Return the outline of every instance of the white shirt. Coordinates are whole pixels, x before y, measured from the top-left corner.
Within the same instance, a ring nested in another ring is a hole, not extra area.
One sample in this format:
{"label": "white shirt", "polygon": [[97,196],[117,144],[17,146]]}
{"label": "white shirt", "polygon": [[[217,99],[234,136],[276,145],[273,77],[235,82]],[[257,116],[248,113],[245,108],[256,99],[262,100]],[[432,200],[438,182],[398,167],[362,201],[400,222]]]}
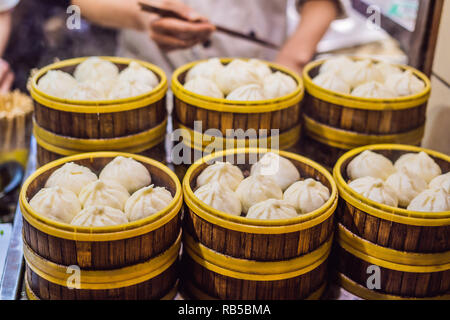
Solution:
{"label": "white shirt", "polygon": [[[277,54],[277,50],[272,49],[218,32],[214,32],[211,37],[211,44],[207,49],[202,45],[197,45],[192,48],[184,50],[178,50],[167,53],[162,52],[158,46],[150,39],[148,34],[133,30],[121,30],[118,39],[118,56],[131,57],[151,62],[163,68],[169,77],[174,69],[188,62],[213,57],[248,57],[273,60]],[[186,4],[208,19],[214,24],[220,25],[234,30],[248,34],[253,31],[257,37],[279,45],[283,44],[287,37],[287,0],[183,0]]]}
{"label": "white shirt", "polygon": [[9,10],[13,8],[18,4],[19,0],[0,0],[0,12],[8,11]]}

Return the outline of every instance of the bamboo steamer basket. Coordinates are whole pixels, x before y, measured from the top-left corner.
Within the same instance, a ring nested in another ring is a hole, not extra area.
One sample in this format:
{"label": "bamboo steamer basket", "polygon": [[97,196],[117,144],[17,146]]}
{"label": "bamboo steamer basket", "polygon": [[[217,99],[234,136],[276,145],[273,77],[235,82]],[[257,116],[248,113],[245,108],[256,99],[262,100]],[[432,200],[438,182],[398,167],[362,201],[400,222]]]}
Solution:
{"label": "bamboo steamer basket", "polygon": [[[205,204],[196,197],[193,192],[198,175],[213,161],[228,161],[232,163],[244,163],[238,165],[247,176],[250,168],[250,160],[255,161],[268,151],[268,149],[244,149],[226,150],[202,158],[189,168],[183,182],[186,207],[184,220],[185,242],[186,253],[184,257],[188,287],[197,288],[208,296],[223,299],[303,299],[316,296],[326,281],[327,275],[326,268],[334,229],[333,214],[337,205],[337,191],[334,180],[327,170],[311,160],[289,152],[279,151],[280,155],[292,161],[304,178],[311,177],[317,179],[329,188],[331,196],[329,200],[318,210],[293,219],[275,220],[260,220],[230,215],[219,211]],[[247,292],[241,288],[250,288]]]}
{"label": "bamboo steamer basket", "polygon": [[[183,86],[187,72],[193,67],[202,61],[192,62],[177,69],[174,73],[172,79],[172,88],[174,95],[174,117],[177,123],[194,131],[194,121],[202,121],[202,126],[205,131],[208,129],[218,129],[225,138],[228,129],[241,129],[244,131],[251,129],[257,130],[262,129],[277,129],[282,133],[299,126],[300,122],[300,104],[304,95],[303,83],[300,77],[293,72],[276,64],[266,62],[273,71],[279,71],[292,77],[297,83],[297,87],[295,91],[290,94],[283,97],[273,99],[258,101],[234,101],[209,97],[201,95],[188,91]],[[234,59],[224,58],[220,61],[226,65]]]}
{"label": "bamboo steamer basket", "polygon": [[[174,287],[177,277],[177,269],[176,264],[180,242],[182,197],[181,185],[175,174],[168,168],[155,160],[138,155],[115,152],[97,152],[77,155],[56,160],[40,168],[25,181],[21,191],[19,202],[23,217],[23,235],[25,256],[27,264],[28,283],[33,293],[42,299],[106,299],[110,298],[131,299],[158,299],[164,296]],[[168,189],[174,198],[167,208],[150,217],[123,225],[94,228],[73,226],[48,219],[40,215],[31,208],[28,202],[38,190],[42,188],[50,175],[57,169],[69,161],[88,167],[97,175],[104,166],[116,156],[130,157],[141,163],[149,170],[154,184]],[[65,273],[67,266],[78,266],[81,270],[81,289],[71,290],[63,285],[70,275]]]}
{"label": "bamboo steamer basket", "polygon": [[[339,258],[338,268],[343,285],[353,292],[366,298],[374,299],[435,298],[449,297],[450,285],[450,211],[433,213],[416,212],[377,203],[358,194],[347,185],[346,167],[352,159],[365,150],[371,150],[382,154],[394,161],[406,153],[424,151],[434,159],[444,173],[450,171],[450,157],[434,151],[412,146],[387,144],[361,147],[348,152],[338,160],[333,173],[339,190],[340,198],[337,213],[339,224],[338,240],[339,246],[338,252]],[[367,269],[369,265],[379,266],[381,271],[381,290],[368,290],[366,284],[368,276]]]}
{"label": "bamboo steamer basket", "polygon": [[70,156],[82,153],[101,151],[117,151],[129,153],[140,154],[154,159],[161,162],[165,162],[165,147],[164,143],[166,131],[167,119],[152,129],[136,134],[114,138],[92,139],[81,139],[58,135],[46,130],[42,128],[34,121],[33,126],[33,133],[36,139],[37,145],[37,162],[39,166],[63,157]]}
{"label": "bamboo steamer basket", "polygon": [[[375,144],[397,144],[420,145],[424,132],[427,102],[431,92],[431,83],[427,76],[412,67],[401,65],[397,66],[403,70],[409,70],[425,84],[425,89],[421,92],[411,96],[386,99],[362,98],[325,89],[313,83],[313,79],[318,73],[321,66],[326,60],[320,60],[308,64],[303,71],[303,76],[307,92],[304,105],[304,122],[305,132],[311,139],[304,142],[312,145],[310,149],[316,151],[308,154],[317,160],[321,158],[327,166],[333,167],[338,158],[347,151],[361,146]],[[357,61],[362,58],[352,58]],[[375,62],[379,61],[371,59]]]}
{"label": "bamboo steamer basket", "polygon": [[[289,149],[299,141],[301,132],[301,124],[300,109],[304,94],[303,81],[297,74],[283,67],[270,62],[266,62],[273,71],[279,71],[292,77],[298,85],[295,91],[283,97],[259,101],[233,101],[209,97],[190,92],[184,88],[185,77],[188,71],[203,60],[190,63],[178,68],[172,76],[172,88],[174,95],[173,127],[181,130],[182,141],[190,150],[192,158],[190,164],[199,159],[192,155],[200,150],[202,155],[212,153],[207,147],[213,140],[216,147],[215,151],[236,148],[249,147]],[[239,139],[227,135],[227,130],[236,130],[241,129],[245,132],[255,129],[258,135],[249,139]],[[184,177],[187,169],[186,165],[179,165],[176,169],[180,178]],[[222,133],[220,138],[213,137],[207,133],[207,129],[217,129]],[[272,129],[278,129],[277,144],[273,146],[273,138],[270,138]],[[201,121],[203,132],[195,131],[194,121]],[[221,62],[226,65],[234,59],[222,57]],[[259,130],[267,130],[267,135],[260,134]]]}

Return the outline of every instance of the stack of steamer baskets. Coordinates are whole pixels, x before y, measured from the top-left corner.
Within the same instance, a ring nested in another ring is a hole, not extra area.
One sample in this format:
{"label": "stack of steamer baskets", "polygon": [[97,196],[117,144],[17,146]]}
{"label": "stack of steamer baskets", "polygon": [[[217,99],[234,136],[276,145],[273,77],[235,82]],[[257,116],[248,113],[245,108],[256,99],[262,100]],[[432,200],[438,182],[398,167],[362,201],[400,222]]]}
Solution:
{"label": "stack of steamer baskets", "polygon": [[262,157],[268,150],[250,149],[227,150],[207,156],[193,164],[188,170],[183,181],[183,189],[186,206],[183,238],[183,285],[190,295],[198,299],[252,299],[319,299],[326,286],[328,277],[327,266],[334,233],[334,214],[337,204],[337,190],[334,180],[327,170],[309,159],[281,150],[279,155],[290,160],[300,173],[301,179],[312,178],[318,180],[329,189],[331,197],[319,209],[294,218],[277,220],[267,220],[253,219],[224,213],[207,205],[194,195],[197,178],[207,166],[218,161],[226,161],[236,164],[246,177],[249,173],[250,164]]}
{"label": "stack of steamer baskets", "polygon": [[[177,264],[181,242],[181,223],[182,191],[180,182],[171,170],[157,161],[141,156],[131,154],[111,152],[98,152],[77,155],[60,159],[43,166],[30,176],[24,184],[20,197],[20,205],[23,216],[23,235],[26,270],[25,282],[27,294],[30,299],[68,299],[72,300],[137,299],[171,299],[176,295],[178,283]],[[29,200],[44,186],[51,173],[70,161],[86,167],[97,174],[116,156],[130,157],[144,165],[149,172],[153,184],[166,188],[173,195],[173,200],[163,210],[145,218],[125,224],[105,227],[82,227],[50,220],[31,208]]]}
{"label": "stack of steamer baskets", "polygon": [[68,100],[48,95],[38,88],[37,84],[40,78],[44,76],[49,70],[60,70],[72,74],[76,67],[88,58],[75,58],[51,64],[36,72],[30,81],[30,92],[35,102],[34,135],[37,141],[38,148],[37,153],[38,165],[42,165],[61,157],[87,152],[104,151],[117,151],[141,154],[163,161],[165,152],[164,141],[166,131],[167,115],[165,100],[168,85],[166,76],[160,68],[148,63],[127,58],[111,57],[102,57],[100,58],[114,63],[121,71],[133,61],[151,70],[159,80],[159,84],[150,92],[129,98],[113,100],[91,101]]}
{"label": "stack of steamer baskets", "polygon": [[394,161],[406,153],[426,152],[441,168],[443,174],[450,171],[450,157],[433,151],[417,147],[402,145],[374,145],[355,149],[340,157],[334,169],[334,176],[339,190],[340,198],[337,212],[338,220],[338,235],[337,265],[341,285],[347,290],[365,299],[450,299],[450,211],[442,212],[418,212],[387,206],[373,201],[355,192],[348,184],[347,167],[351,160],[367,149],[380,154]]}
{"label": "stack of steamer baskets", "polygon": [[[174,95],[174,111],[173,115],[174,129],[180,128],[184,144],[191,150],[191,164],[196,159],[195,154],[209,153],[227,149],[249,147],[274,148],[282,150],[287,150],[296,145],[301,133],[301,117],[300,112],[301,102],[304,96],[304,89],[302,79],[295,73],[283,67],[269,62],[265,62],[273,72],[279,71],[291,77],[297,83],[297,87],[292,93],[279,98],[255,101],[235,101],[210,97],[194,93],[184,88],[185,78],[189,70],[203,61],[197,61],[183,66],[175,71],[172,78],[172,88]],[[242,129],[244,133],[256,132],[258,134],[243,139],[227,136],[227,129],[237,130]],[[201,132],[194,130],[194,121],[201,121]],[[222,58],[221,63],[226,65],[234,59]],[[217,129],[222,136],[211,134],[209,129]],[[176,170],[181,170],[182,177],[187,168],[178,166]],[[271,129],[277,129],[279,134],[272,137]]]}
{"label": "stack of steamer baskets", "polygon": [[[303,116],[304,120],[305,136],[302,142],[303,152],[331,170],[340,156],[351,149],[367,145],[399,143],[409,145],[420,145],[423,137],[426,117],[426,109],[431,90],[430,80],[422,73],[412,67],[400,65],[396,66],[403,70],[409,70],[425,84],[424,91],[411,96],[385,99],[375,98],[363,98],[326,89],[319,86],[313,82],[313,78],[317,76],[321,66],[328,60],[320,60],[308,64],[303,71],[303,76],[307,93],[305,99]],[[362,58],[353,58],[354,61],[363,60]]]}

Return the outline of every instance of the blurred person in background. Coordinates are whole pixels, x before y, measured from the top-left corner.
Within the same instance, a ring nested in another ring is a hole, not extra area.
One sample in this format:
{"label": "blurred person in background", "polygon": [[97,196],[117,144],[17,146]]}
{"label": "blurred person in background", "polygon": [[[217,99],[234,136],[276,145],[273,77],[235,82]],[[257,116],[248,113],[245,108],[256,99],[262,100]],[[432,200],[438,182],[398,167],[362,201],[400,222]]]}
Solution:
{"label": "blurred person in background", "polygon": [[[216,57],[242,57],[257,58],[276,62],[286,66],[300,73],[305,64],[313,58],[317,45],[334,19],[341,13],[341,7],[338,0],[302,0],[297,2],[301,20],[293,34],[287,38],[287,10],[288,0],[165,0],[147,1],[175,11],[188,21],[172,18],[167,18],[141,11],[137,0],[72,0],[72,3],[79,6],[84,17],[93,22],[104,26],[119,29],[117,55],[145,60],[160,66],[170,75],[176,67],[191,61]],[[276,44],[282,47],[279,51],[221,33],[215,31],[214,23],[247,34],[253,34],[259,38]]]}
{"label": "blurred person in background", "polygon": [[11,88],[14,81],[14,74],[10,67],[9,63],[5,60],[3,58],[9,39],[11,31],[12,17],[11,13],[12,9],[16,6],[19,0],[0,0],[0,93],[7,93]]}

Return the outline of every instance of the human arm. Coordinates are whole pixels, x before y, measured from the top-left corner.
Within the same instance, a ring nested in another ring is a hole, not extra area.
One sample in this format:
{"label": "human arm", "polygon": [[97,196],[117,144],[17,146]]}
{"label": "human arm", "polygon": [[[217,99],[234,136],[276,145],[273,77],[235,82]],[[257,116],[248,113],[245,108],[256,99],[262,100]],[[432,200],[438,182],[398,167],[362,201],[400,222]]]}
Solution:
{"label": "human arm", "polygon": [[192,9],[180,1],[176,0],[162,0],[146,1],[150,3],[156,3],[161,6],[172,10],[183,16],[188,21],[172,18],[162,18],[157,15],[141,11],[137,0],[98,0],[94,1],[90,0],[72,0],[72,3],[80,7],[82,15],[94,23],[108,27],[115,28],[128,28],[144,32],[163,49],[170,50],[187,48],[204,41],[208,39],[210,35],[214,30],[214,26]]}
{"label": "human arm", "polygon": [[318,44],[328,29],[331,23],[338,15],[338,8],[335,1],[327,0],[312,0],[304,3],[301,12],[301,20],[292,36],[288,39],[279,52],[276,58],[276,62],[286,66],[300,73],[305,65],[313,58]]}
{"label": "human arm", "polygon": [[11,10],[0,12],[0,93],[5,93],[9,91],[13,83],[14,79],[14,75],[10,68],[9,64],[4,60],[2,58],[6,48],[9,39],[11,28]]}

